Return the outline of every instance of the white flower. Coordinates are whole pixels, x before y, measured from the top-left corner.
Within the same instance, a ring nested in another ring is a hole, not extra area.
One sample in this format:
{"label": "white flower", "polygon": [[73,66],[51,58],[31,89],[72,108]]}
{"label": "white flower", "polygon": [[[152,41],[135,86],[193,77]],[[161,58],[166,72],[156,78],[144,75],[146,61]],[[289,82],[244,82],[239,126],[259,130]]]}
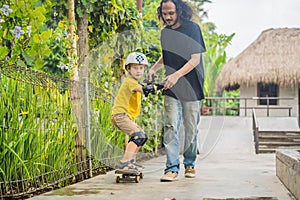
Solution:
{"label": "white flower", "polygon": [[31,26],[27,26],[27,28],[26,32],[30,38],[31,35],[32,29],[32,27]]}
{"label": "white flower", "polygon": [[64,33],[66,37],[69,37],[70,36],[70,32],[69,34],[66,30]]}
{"label": "white flower", "polygon": [[5,14],[3,15],[7,15],[12,12],[12,8],[11,10],[10,7],[8,5],[4,4],[2,8],[0,10]]}
{"label": "white flower", "polygon": [[21,36],[23,33],[24,35],[24,32],[21,28],[20,26],[15,26],[15,30],[14,28],[13,32],[16,36],[17,38]]}
{"label": "white flower", "polygon": [[144,111],[147,112],[148,112],[149,108],[146,106],[145,108],[144,106]]}

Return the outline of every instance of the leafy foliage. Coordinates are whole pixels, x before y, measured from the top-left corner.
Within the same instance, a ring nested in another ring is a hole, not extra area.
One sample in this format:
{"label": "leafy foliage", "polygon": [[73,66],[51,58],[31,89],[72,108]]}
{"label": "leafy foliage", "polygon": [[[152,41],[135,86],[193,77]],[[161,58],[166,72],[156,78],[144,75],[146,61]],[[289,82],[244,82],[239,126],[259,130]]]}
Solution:
{"label": "leafy foliage", "polygon": [[[71,105],[68,99],[70,95],[68,91],[62,93],[57,90],[41,88],[39,87],[21,83],[12,79],[6,78],[0,76],[1,85],[0,96],[0,108],[1,112],[0,119],[1,123],[0,128],[0,159],[3,161],[0,166],[0,182],[8,182],[14,180],[26,180],[27,183],[24,182],[25,188],[31,185],[32,178],[43,175],[52,182],[53,177],[49,175],[45,175],[52,171],[58,170],[60,177],[65,177],[69,175],[70,171],[61,172],[61,169],[69,167],[74,164],[75,153],[73,148],[69,148],[75,146],[73,139],[76,132],[76,126],[73,118],[71,114]],[[35,183],[39,185],[44,183]]]}
{"label": "leafy foliage", "polygon": [[[140,26],[137,12],[135,8],[135,5],[132,0],[128,1],[112,0],[114,1],[104,1],[100,1],[90,2],[89,6],[90,20],[89,18],[90,31],[89,35],[90,41],[90,47],[93,48],[100,44],[109,38],[114,34],[136,29]],[[121,39],[135,42],[131,40],[135,37],[131,35],[125,35],[127,36]],[[81,7],[78,7],[77,12],[80,16],[82,13]]]}
{"label": "leafy foliage", "polygon": [[205,84],[204,88],[205,92],[205,95],[210,97],[215,96],[217,95],[214,89],[215,89],[215,82],[225,63],[227,58],[225,49],[230,43],[234,35],[235,34],[233,34],[229,36],[222,34],[218,34],[212,31],[208,32],[209,31],[203,31],[203,36],[205,40],[206,48],[207,51],[203,54],[204,59],[205,75]]}
{"label": "leafy foliage", "polygon": [[24,67],[29,66],[34,66],[38,69],[42,67],[44,64],[42,57],[50,55],[50,48],[47,42],[51,35],[52,31],[50,30],[44,29],[44,24],[47,20],[45,16],[46,12],[50,5],[50,2],[41,5],[37,0],[34,0],[29,2],[25,1],[11,1],[3,2],[2,7],[3,8],[7,6],[11,9],[10,13],[6,14],[2,11],[1,17],[3,21],[1,25],[0,34],[0,45],[2,49],[7,49],[3,52],[0,58],[1,63],[6,62],[10,64],[15,63],[19,63],[17,64]]}
{"label": "leafy foliage", "polygon": [[0,6],[9,8],[11,12],[9,13],[0,12],[0,16],[2,21],[0,31],[0,46],[1,50],[0,59],[0,64],[13,64],[15,63],[20,66],[25,67],[32,68],[36,70],[43,70],[49,73],[56,74],[64,77],[68,77],[68,67],[69,59],[67,54],[68,48],[67,42],[68,38],[67,27],[64,25],[59,26],[59,23],[66,24],[66,22],[61,21],[56,24],[48,22],[57,18],[51,16],[51,8],[57,4],[48,0],[36,0],[28,1],[6,0]]}

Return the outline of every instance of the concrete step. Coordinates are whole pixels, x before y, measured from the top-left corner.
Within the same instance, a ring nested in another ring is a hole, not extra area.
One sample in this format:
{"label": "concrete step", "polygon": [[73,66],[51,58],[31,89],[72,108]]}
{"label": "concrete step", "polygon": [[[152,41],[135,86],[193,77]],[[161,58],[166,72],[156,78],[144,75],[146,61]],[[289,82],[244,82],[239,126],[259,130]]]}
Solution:
{"label": "concrete step", "polygon": [[262,131],[259,131],[259,147],[258,153],[274,153],[277,149],[281,148],[296,149],[300,149],[300,131],[298,130],[291,130],[287,131],[281,130],[266,130]]}
{"label": "concrete step", "polygon": [[279,142],[271,141],[273,142],[267,141],[269,142],[259,142],[259,146],[261,147],[262,146],[300,146],[300,143],[298,142],[285,142],[281,141]]}
{"label": "concrete step", "polygon": [[289,139],[300,139],[300,134],[299,136],[297,135],[298,136],[290,135],[259,135],[259,138],[262,139],[271,139],[269,140],[281,138],[284,139],[288,138]]}
{"label": "concrete step", "polygon": [[[258,150],[258,154],[270,153],[274,153],[278,150],[283,148],[275,148],[273,149],[260,149]],[[299,148],[297,149],[293,149],[285,148],[283,149],[294,150],[299,151],[300,149]]]}
{"label": "concrete step", "polygon": [[270,148],[272,147],[259,147],[258,152],[259,153],[274,153],[277,151],[275,150],[282,149],[290,149],[298,151],[300,151],[300,146],[282,146],[280,147],[276,147],[278,148],[274,147]]}
{"label": "concrete step", "polygon": [[259,142],[295,142],[300,144],[300,136],[276,136],[270,135],[272,136],[259,136]]}
{"label": "concrete step", "polygon": [[300,136],[300,131],[270,131],[272,130],[268,131],[264,130],[265,131],[259,130],[259,135],[270,136],[274,135],[275,136],[285,135],[292,136]]}

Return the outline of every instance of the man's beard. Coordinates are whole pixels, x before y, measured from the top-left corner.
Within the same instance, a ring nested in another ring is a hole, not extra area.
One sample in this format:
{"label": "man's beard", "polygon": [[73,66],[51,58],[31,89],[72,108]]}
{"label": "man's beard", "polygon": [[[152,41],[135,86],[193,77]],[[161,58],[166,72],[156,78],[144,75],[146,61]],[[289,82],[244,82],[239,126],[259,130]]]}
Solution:
{"label": "man's beard", "polygon": [[[177,24],[179,20],[179,17],[177,17],[175,21],[174,21],[175,22],[171,24],[169,23],[168,22],[167,20],[166,23],[169,27],[171,27]],[[171,22],[174,20],[172,20],[168,21]]]}

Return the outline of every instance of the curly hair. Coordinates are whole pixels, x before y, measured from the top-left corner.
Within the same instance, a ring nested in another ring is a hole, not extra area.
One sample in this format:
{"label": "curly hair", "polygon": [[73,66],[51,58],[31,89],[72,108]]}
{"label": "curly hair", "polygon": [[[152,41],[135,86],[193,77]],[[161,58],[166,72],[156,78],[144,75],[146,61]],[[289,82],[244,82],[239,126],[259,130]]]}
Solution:
{"label": "curly hair", "polygon": [[171,2],[175,4],[176,8],[176,11],[179,17],[182,21],[190,21],[192,19],[193,13],[194,13],[192,8],[188,3],[181,0],[162,0],[159,7],[158,6],[157,11],[158,19],[161,20],[166,24],[162,16],[162,4],[167,2]]}

